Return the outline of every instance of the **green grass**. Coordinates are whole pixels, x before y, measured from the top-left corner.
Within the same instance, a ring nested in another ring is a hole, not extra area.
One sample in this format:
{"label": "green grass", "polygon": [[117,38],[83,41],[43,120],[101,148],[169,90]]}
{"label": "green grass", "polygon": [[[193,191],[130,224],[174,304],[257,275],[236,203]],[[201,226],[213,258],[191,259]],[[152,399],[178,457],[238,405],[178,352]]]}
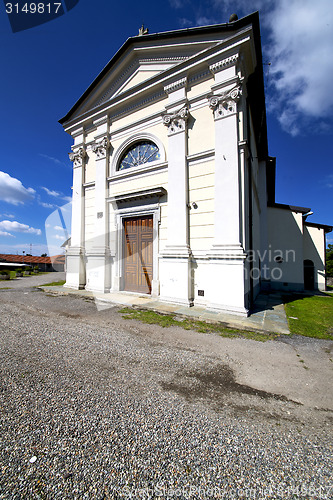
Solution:
{"label": "green grass", "polygon": [[290,330],[292,334],[302,335],[304,336],[322,339],[328,339],[333,340],[333,296],[328,295],[316,296],[286,295],[284,298],[286,315],[287,315]]}
{"label": "green grass", "polygon": [[276,338],[277,334],[267,334],[259,332],[234,329],[226,327],[220,324],[216,324],[185,318],[184,319],[180,318],[176,319],[175,315],[169,314],[162,314],[147,310],[124,308],[119,311],[122,315],[124,319],[137,320],[149,324],[156,324],[163,327],[169,327],[176,326],[184,328],[186,330],[194,330],[203,333],[216,333],[223,337],[232,338],[245,338],[264,342]]}
{"label": "green grass", "polygon": [[47,283],[39,286],[61,286],[65,284],[65,280],[59,280],[61,281],[57,281],[49,283]]}

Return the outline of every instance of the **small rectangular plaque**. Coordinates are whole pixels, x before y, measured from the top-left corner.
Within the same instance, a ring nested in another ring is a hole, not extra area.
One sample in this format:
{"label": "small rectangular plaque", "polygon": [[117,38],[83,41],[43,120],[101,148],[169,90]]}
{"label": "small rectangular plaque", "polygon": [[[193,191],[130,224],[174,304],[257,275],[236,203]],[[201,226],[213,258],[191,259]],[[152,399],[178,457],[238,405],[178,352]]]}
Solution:
{"label": "small rectangular plaque", "polygon": [[99,219],[103,218],[103,212],[98,212],[97,215],[98,220]]}
{"label": "small rectangular plaque", "polygon": [[204,296],[204,290],[198,290],[198,296]]}

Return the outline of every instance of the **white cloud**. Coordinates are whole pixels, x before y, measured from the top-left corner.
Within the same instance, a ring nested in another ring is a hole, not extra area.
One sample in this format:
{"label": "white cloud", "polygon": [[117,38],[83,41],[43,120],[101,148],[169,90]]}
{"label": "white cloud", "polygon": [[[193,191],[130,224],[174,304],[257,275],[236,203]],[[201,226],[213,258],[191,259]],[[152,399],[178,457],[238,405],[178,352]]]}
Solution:
{"label": "white cloud", "polygon": [[63,231],[65,229],[62,227],[57,225],[55,226],[54,227],[55,230]]}
{"label": "white cloud", "polygon": [[54,238],[58,240],[61,240],[63,243],[66,239],[65,235],[62,235],[56,234],[52,236],[54,237]]}
{"label": "white cloud", "polygon": [[264,20],[265,25],[270,29],[270,45],[265,48],[271,63],[270,72],[270,82],[276,92],[274,92],[275,105],[271,107],[278,116],[282,127],[293,135],[297,134],[311,119],[319,119],[331,117],[333,109],[333,94],[331,90],[331,80],[333,72],[333,59],[332,55],[333,39],[333,4],[331,0],[282,0],[274,3],[273,10],[267,14]]}
{"label": "white cloud", "polygon": [[53,204],[48,204],[50,203],[41,202],[39,199],[38,203],[43,207],[48,209],[52,209],[57,208],[57,205]]}
{"label": "white cloud", "polygon": [[62,194],[56,191],[52,190],[51,190],[46,187],[41,187],[41,189],[43,189],[49,196],[58,197]]}
{"label": "white cloud", "polygon": [[15,236],[10,233],[5,231],[0,230],[0,236],[10,237],[14,237]]}
{"label": "white cloud", "polygon": [[0,230],[4,230],[9,231],[31,234],[41,235],[41,230],[29,226],[15,221],[3,220],[5,221],[0,221]]}
{"label": "white cloud", "polygon": [[185,17],[178,19],[182,27],[189,25],[198,25],[228,22],[230,15],[237,12],[239,19],[259,9],[260,14],[261,30],[264,35],[263,40],[268,39],[263,48],[265,61],[270,61],[269,72],[269,82],[266,94],[268,111],[276,115],[283,129],[294,136],[304,131],[315,129],[317,134],[326,133],[331,130],[333,111],[333,93],[331,89],[331,81],[333,73],[333,59],[332,55],[333,39],[333,0],[247,0],[207,0],[204,5],[191,9],[191,4],[183,0],[170,0],[170,4],[178,12],[184,13]]}
{"label": "white cloud", "polygon": [[35,195],[35,190],[31,188],[25,188],[21,182],[17,179],[4,172],[0,171],[0,200],[16,205],[22,204],[33,199]]}

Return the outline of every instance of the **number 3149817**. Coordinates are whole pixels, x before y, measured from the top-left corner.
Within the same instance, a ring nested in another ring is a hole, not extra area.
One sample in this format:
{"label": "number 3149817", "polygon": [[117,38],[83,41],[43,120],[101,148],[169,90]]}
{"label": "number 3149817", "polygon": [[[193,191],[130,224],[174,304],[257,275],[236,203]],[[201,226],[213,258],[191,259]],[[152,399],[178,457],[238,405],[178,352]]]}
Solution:
{"label": "number 3149817", "polygon": [[14,3],[16,4],[10,3],[6,3],[6,14],[17,14],[21,13],[32,14],[57,14],[62,4],[61,3],[46,3],[48,4],[40,3],[27,3],[23,4]]}

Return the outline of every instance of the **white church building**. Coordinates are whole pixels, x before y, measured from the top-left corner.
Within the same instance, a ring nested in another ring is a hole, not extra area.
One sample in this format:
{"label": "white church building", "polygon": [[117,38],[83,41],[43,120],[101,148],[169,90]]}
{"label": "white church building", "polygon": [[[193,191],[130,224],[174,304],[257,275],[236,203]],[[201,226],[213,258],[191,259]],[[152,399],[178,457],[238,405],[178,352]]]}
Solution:
{"label": "white church building", "polygon": [[72,137],[73,187],[71,240],[67,252],[66,287],[104,293],[117,291],[150,295],[158,300],[187,306],[201,305],[210,309],[247,315],[256,296],[261,289],[301,290],[308,289],[325,289],[325,235],[332,227],[308,222],[309,208],[278,204],[275,200],[275,159],[268,155],[263,71],[258,12],[241,19],[233,15],[228,23],[147,35],[142,28],[140,35],[128,39],[60,123]]}

